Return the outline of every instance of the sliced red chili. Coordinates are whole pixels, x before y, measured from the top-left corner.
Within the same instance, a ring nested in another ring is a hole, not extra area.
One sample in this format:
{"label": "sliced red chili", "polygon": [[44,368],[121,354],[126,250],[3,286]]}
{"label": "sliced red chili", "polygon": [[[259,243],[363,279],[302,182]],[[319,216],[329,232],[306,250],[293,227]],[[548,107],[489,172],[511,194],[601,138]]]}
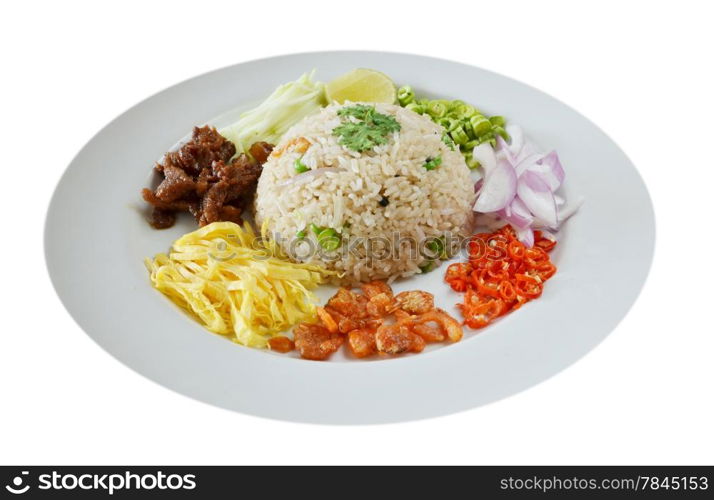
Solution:
{"label": "sliced red chili", "polygon": [[525,255],[526,247],[519,241],[515,240],[508,243],[508,253],[511,258],[515,260],[520,260],[519,261],[523,259]]}
{"label": "sliced red chili", "polygon": [[492,233],[480,233],[473,236],[468,245],[469,259],[466,263],[453,264],[447,268],[445,279],[452,289],[465,293],[464,303],[460,305],[465,324],[473,328],[482,328],[499,316],[519,308],[528,301],[538,297],[542,294],[544,282],[553,276],[557,270],[550,260],[548,253],[555,245],[555,241],[544,238],[541,231],[534,231],[534,246],[528,248],[518,240],[515,230],[508,225]]}
{"label": "sliced red chili", "polygon": [[522,295],[530,299],[535,298],[540,296],[542,292],[542,281],[534,277],[524,274],[517,274],[515,277],[515,288]]}
{"label": "sliced red chili", "polygon": [[[465,318],[465,324],[470,327],[476,329],[485,327],[501,314],[504,308],[503,300],[497,299],[492,299],[484,301],[479,301],[467,298],[464,305],[463,310]],[[466,293],[472,292],[474,290],[470,290]]]}
{"label": "sliced red chili", "polygon": [[498,290],[501,297],[506,301],[511,301],[516,300],[517,295],[515,289],[513,285],[510,281],[504,280],[499,284]]}
{"label": "sliced red chili", "polygon": [[465,279],[461,278],[456,278],[448,282],[450,286],[454,291],[460,292],[464,292],[468,289],[469,285],[467,281]]}
{"label": "sliced red chili", "polygon": [[539,240],[534,243],[534,246],[542,249],[547,252],[549,252],[556,246],[556,242],[557,241],[544,238]]}
{"label": "sliced red chili", "polygon": [[552,277],[556,273],[557,269],[551,262],[547,262],[538,266],[536,269],[536,275],[540,277],[544,281]]}

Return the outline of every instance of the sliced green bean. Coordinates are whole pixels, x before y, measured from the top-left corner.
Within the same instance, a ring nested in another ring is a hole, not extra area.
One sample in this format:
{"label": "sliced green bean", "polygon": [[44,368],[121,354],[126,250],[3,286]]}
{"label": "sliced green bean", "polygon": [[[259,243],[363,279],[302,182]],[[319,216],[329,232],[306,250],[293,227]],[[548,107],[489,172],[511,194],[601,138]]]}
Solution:
{"label": "sliced green bean", "polygon": [[[451,101],[440,99],[431,100],[423,98],[419,99],[415,97],[413,89],[409,86],[403,86],[398,91],[397,95],[399,104],[420,114],[426,114],[435,122],[444,127],[445,132],[442,136],[442,140],[453,152],[458,144],[467,164],[471,168],[477,168],[480,164],[472,155],[473,148],[479,144],[487,143],[496,146],[496,137],[500,136],[506,140],[510,140],[505,128],[506,122],[505,117],[498,115],[487,117],[475,107],[461,100],[456,99]],[[425,168],[432,169],[431,165],[425,164]]]}
{"label": "sliced green bean", "polygon": [[411,86],[403,86],[398,90],[397,97],[399,104],[404,107],[413,102],[415,97],[415,94]]}
{"label": "sliced green bean", "polygon": [[505,127],[506,121],[504,117],[502,116],[492,116],[488,119],[494,127]]}
{"label": "sliced green bean", "polygon": [[432,101],[428,103],[427,108],[427,113],[431,116],[435,118],[443,117],[447,111],[447,106],[444,102],[436,100],[438,101]]}
{"label": "sliced green bean", "polygon": [[502,137],[506,141],[510,140],[510,136],[504,128],[500,126],[494,126],[493,131],[493,133]]}
{"label": "sliced green bean", "polygon": [[469,151],[470,152],[465,152],[463,153],[465,161],[467,165],[470,169],[474,169],[479,167],[480,163],[474,158],[473,157],[473,153]]}
{"label": "sliced green bean", "polygon": [[446,130],[442,135],[442,142],[447,145],[451,151],[455,151],[455,144],[453,140]]}
{"label": "sliced green bean", "polygon": [[424,114],[426,110],[424,106],[415,102],[411,102],[405,106],[405,108],[413,111],[419,114]]}
{"label": "sliced green bean", "polygon": [[480,137],[490,132],[492,128],[491,123],[485,116],[481,115],[475,115],[469,119],[471,124],[476,135]]}
{"label": "sliced green bean", "polygon": [[455,143],[460,145],[468,142],[469,138],[462,127],[458,125],[458,127],[450,132],[450,134]]}
{"label": "sliced green bean", "polygon": [[470,121],[469,120],[465,120],[464,122],[463,120],[463,126],[464,130],[470,139],[475,139],[476,135],[472,125]]}
{"label": "sliced green bean", "polygon": [[436,119],[436,123],[437,123],[443,127],[448,131],[452,127],[454,123],[458,123],[452,118],[448,117],[444,117],[437,120]]}
{"label": "sliced green bean", "polygon": [[309,169],[306,165],[302,163],[302,157],[295,159],[294,166],[294,168],[297,173],[303,173],[309,170]]}

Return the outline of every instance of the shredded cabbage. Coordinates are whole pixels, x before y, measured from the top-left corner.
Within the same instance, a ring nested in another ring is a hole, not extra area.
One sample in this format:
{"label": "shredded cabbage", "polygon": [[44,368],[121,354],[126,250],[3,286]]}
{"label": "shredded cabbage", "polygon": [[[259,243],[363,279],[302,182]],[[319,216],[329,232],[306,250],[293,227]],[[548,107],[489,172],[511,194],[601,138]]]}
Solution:
{"label": "shredded cabbage", "polygon": [[243,226],[230,222],[216,222],[185,235],[175,241],[169,254],[157,254],[153,260],[146,258],[145,263],[150,273],[153,286],[215,333],[231,336],[238,343],[253,347],[265,347],[270,337],[279,333],[299,322],[314,319],[317,298],[311,291],[333,273],[315,265],[293,263],[284,258],[275,243],[266,239],[266,224],[262,229],[262,238],[258,238],[247,223]]}
{"label": "shredded cabbage", "polygon": [[275,145],[285,132],[293,125],[305,117],[316,112],[326,104],[323,82],[313,81],[314,71],[303,74],[298,80],[281,85],[263,102],[257,107],[242,114],[237,122],[221,130],[220,133],[235,144],[238,153],[247,152],[250,146],[257,141],[264,141]]}

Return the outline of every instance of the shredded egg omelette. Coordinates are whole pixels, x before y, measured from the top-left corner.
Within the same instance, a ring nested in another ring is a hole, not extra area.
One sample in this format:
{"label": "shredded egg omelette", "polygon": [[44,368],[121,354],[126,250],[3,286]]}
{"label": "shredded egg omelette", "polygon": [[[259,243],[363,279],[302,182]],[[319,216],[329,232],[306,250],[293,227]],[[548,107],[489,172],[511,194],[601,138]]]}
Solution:
{"label": "shredded egg omelette", "polygon": [[174,242],[169,254],[158,254],[152,259],[146,258],[145,263],[150,273],[153,286],[215,333],[231,336],[234,341],[247,346],[264,348],[270,338],[299,322],[314,319],[317,298],[311,291],[324,281],[332,273],[319,266],[290,262],[281,255],[276,245],[264,237],[259,239],[247,223],[243,226],[230,222],[215,222],[183,236]]}

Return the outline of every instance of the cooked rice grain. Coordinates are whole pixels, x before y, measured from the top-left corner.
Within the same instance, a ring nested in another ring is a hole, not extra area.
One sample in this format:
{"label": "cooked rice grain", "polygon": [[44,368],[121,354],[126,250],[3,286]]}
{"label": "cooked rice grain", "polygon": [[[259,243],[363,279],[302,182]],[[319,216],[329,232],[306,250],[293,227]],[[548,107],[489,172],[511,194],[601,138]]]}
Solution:
{"label": "cooked rice grain", "polygon": [[[394,105],[376,104],[378,112],[395,116],[402,129],[391,135],[387,144],[359,154],[342,146],[331,131],[342,122],[336,113],[343,105],[330,106],[296,124],[285,134],[264,166],[257,190],[256,219],[258,224],[268,220],[268,231],[295,260],[320,264],[343,273],[345,283],[410,276],[421,272],[420,268],[432,259],[418,251],[417,245],[444,235],[463,236],[470,228],[475,195],[469,171],[460,152],[451,150],[442,140],[444,129],[428,118]],[[335,229],[343,238],[340,249],[328,255],[312,252],[319,247],[315,236],[310,230],[310,224]],[[423,166],[426,161],[439,155],[443,160],[438,168],[428,172]],[[311,144],[303,154],[293,146],[301,136]],[[301,175],[296,172],[294,164],[299,158],[311,170]],[[365,238],[371,238],[372,249],[387,248],[389,253],[380,255],[369,251]],[[308,235],[302,242],[297,236],[302,230]],[[384,196],[389,202],[385,205],[380,203]]]}

